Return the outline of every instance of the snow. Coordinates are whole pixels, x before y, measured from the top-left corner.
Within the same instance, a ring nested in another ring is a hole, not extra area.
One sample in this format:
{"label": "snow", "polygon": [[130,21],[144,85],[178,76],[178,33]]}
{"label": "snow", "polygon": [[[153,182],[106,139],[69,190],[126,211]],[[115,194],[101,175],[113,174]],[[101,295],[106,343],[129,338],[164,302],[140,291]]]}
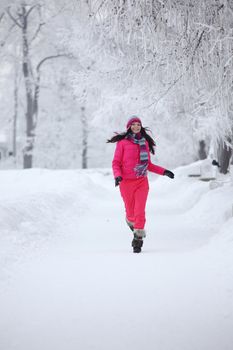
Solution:
{"label": "snow", "polygon": [[147,208],[147,234],[142,254],[132,254],[131,234],[124,221],[124,210],[118,189],[114,185],[110,169],[69,170],[49,170],[41,169],[0,171],[0,266],[1,270],[0,281],[0,349],[7,350],[63,350],[86,349],[107,350],[145,349],[174,350],[231,350],[233,342],[233,212],[233,187],[231,181],[225,181],[223,186],[211,190],[210,183],[186,176],[201,164],[197,162],[192,165],[175,169],[175,180],[150,174],[150,191]]}
{"label": "snow", "polygon": [[3,144],[7,143],[7,136],[4,134],[0,134],[0,143],[4,143]]}

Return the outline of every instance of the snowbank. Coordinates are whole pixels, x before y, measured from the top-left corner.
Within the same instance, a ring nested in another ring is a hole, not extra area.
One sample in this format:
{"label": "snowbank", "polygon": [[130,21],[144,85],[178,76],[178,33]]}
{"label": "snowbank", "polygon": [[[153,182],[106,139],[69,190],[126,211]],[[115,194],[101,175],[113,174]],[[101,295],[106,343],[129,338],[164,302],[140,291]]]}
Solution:
{"label": "snowbank", "polygon": [[[89,210],[90,205],[99,206],[105,201],[114,201],[116,190],[113,184],[112,173],[110,169],[66,170],[29,169],[31,170],[13,170],[0,172],[0,223],[1,227],[0,242],[1,260],[6,261],[10,259],[16,259],[14,252],[16,246],[24,252],[27,247],[36,247],[38,242],[47,241],[55,236],[68,234],[68,229],[72,224],[74,215],[80,217]],[[205,241],[219,233],[219,237],[223,237],[224,227],[229,231],[228,225],[223,225],[232,217],[233,203],[233,186],[227,179],[224,186],[211,190],[208,182],[203,182],[196,178],[189,177],[188,175],[197,172],[201,165],[200,161],[187,166],[181,167],[175,170],[176,176],[174,182],[167,178],[150,174],[151,190],[148,205],[149,213],[151,207],[155,208],[156,215],[179,215],[181,226],[192,229],[199,227],[199,232],[195,233],[197,237],[201,236]],[[225,235],[230,239],[230,233]]]}
{"label": "snowbank", "polygon": [[94,170],[80,171],[82,170],[67,171],[63,170],[57,171],[42,169],[32,169],[28,170],[13,170],[0,172],[0,224],[1,228],[0,237],[0,267],[5,266],[10,262],[14,262],[18,263],[24,256],[26,251],[28,253],[33,249],[39,249],[42,244],[47,245],[54,236],[68,235],[74,216],[82,216],[84,212],[88,211],[89,203],[95,198],[102,198],[107,194],[101,187],[101,183],[107,172],[106,170],[92,171]]}

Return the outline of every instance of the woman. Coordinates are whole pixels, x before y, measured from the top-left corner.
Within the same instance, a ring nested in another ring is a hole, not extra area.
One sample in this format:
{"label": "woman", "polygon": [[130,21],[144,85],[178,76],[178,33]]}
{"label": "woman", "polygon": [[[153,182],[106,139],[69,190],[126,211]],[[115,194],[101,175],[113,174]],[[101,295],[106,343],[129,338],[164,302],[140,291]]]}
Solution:
{"label": "woman", "polygon": [[174,175],[172,172],[161,167],[153,164],[150,159],[150,152],[154,154],[155,141],[147,134],[146,129],[142,126],[142,122],[137,116],[133,116],[129,120],[126,126],[127,131],[116,135],[107,141],[109,143],[117,143],[112,165],[115,181],[115,186],[120,185],[120,191],[124,202],[126,213],[126,222],[135,235],[132,244],[134,253],[139,253],[143,244],[143,238],[146,237],[144,228],[146,220],[145,215],[145,209],[149,188],[147,174],[147,170],[161,175],[165,175],[173,179]]}

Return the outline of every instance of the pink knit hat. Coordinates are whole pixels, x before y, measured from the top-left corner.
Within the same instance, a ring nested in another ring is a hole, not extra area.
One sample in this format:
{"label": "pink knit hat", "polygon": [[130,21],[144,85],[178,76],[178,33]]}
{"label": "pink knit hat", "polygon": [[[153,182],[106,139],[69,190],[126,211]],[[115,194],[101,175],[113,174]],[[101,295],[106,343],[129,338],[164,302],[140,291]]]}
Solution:
{"label": "pink knit hat", "polygon": [[132,124],[136,122],[140,123],[142,126],[142,123],[140,119],[141,118],[139,118],[136,116],[132,116],[128,121],[126,126],[127,130],[130,126],[131,127]]}

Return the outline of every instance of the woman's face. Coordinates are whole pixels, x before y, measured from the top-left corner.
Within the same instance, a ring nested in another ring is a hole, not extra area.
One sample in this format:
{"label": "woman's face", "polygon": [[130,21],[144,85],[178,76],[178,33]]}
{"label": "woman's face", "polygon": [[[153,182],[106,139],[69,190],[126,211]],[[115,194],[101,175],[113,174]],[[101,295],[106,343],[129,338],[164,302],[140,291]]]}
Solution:
{"label": "woman's face", "polygon": [[141,124],[139,122],[135,122],[133,123],[132,123],[131,127],[131,131],[135,134],[140,132],[141,130]]}

